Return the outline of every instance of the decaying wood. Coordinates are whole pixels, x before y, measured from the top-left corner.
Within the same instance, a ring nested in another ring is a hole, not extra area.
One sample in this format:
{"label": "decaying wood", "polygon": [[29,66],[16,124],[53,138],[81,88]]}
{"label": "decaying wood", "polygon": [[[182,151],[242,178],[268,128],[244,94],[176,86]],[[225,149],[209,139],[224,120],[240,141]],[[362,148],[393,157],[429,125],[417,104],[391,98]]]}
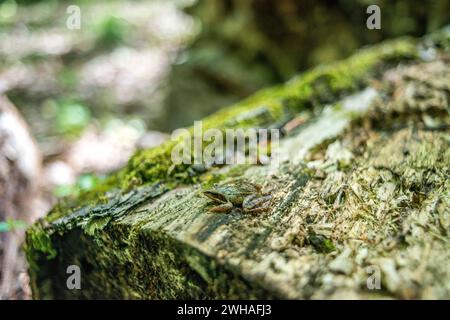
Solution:
{"label": "decaying wood", "polygon": [[[236,209],[229,214],[209,213],[210,201],[202,195],[202,183],[171,186],[162,181],[126,192],[111,191],[103,204],[86,206],[51,221],[43,220],[28,232],[27,249],[34,298],[301,298],[450,298],[449,206],[450,124],[448,100],[450,96],[448,53],[440,53],[429,61],[416,60],[388,67],[367,86],[350,93],[312,113],[298,115],[301,119],[280,142],[278,162],[265,166],[226,166],[206,173],[199,179],[245,179],[260,184],[273,196],[270,211],[249,216]],[[82,290],[68,290],[66,286],[68,265],[77,265],[81,267]]]}

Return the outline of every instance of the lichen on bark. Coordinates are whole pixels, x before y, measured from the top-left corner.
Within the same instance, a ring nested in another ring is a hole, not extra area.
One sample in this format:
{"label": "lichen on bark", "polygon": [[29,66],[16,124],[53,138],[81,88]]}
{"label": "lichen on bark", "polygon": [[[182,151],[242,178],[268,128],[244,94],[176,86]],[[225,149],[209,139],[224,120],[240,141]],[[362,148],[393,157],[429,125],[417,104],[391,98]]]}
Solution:
{"label": "lichen on bark", "polygon": [[[170,171],[170,152],[174,142],[135,155],[127,166],[111,180],[123,185],[109,188],[101,200],[86,204],[81,198],[76,209],[70,210],[62,206],[28,230],[26,247],[34,298],[47,298],[354,298],[380,297],[395,298],[449,298],[449,191],[450,141],[448,32],[433,38],[434,57],[424,56],[424,42],[405,39],[366,49],[342,62],[312,70],[282,86],[263,91],[237,105],[223,110],[205,119],[204,127],[267,127],[283,119],[301,119],[301,125],[288,132],[279,143],[281,162],[263,166],[225,166],[192,176],[187,165]],[[225,181],[236,177],[262,184],[273,196],[271,210],[257,215],[244,215],[238,209],[228,214],[208,214],[210,203],[202,194],[202,187],[213,181]],[[82,272],[82,290],[69,290],[65,287],[66,267],[73,264],[80,265]],[[381,288],[374,290],[367,288],[368,267],[380,271]],[[256,111],[265,107],[269,113]],[[247,117],[247,113],[263,117]]]}

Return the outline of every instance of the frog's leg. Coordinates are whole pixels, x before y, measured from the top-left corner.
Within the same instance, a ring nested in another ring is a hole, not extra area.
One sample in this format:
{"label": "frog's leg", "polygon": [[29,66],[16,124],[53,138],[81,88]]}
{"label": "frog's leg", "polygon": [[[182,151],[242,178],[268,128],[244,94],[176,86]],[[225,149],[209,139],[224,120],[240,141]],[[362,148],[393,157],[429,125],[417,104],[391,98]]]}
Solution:
{"label": "frog's leg", "polygon": [[270,195],[250,195],[244,199],[242,206],[245,213],[256,214],[267,211],[271,208],[271,202],[272,196]]}
{"label": "frog's leg", "polygon": [[233,208],[233,204],[231,202],[227,202],[213,207],[209,209],[209,212],[222,213],[227,213],[231,212]]}

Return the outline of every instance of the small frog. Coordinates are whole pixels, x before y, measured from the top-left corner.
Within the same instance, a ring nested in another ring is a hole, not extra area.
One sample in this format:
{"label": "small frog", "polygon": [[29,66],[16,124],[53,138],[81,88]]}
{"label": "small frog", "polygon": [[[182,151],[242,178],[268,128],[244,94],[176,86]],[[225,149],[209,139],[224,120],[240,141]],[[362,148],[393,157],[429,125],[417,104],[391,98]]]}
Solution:
{"label": "small frog", "polygon": [[253,214],[254,214],[269,210],[270,206],[271,195],[264,194],[261,190],[261,186],[242,179],[237,179],[232,181],[218,185],[216,184],[213,188],[202,191],[204,195],[219,205],[217,205],[209,209],[210,212],[229,213],[235,208],[242,208],[243,212]]}

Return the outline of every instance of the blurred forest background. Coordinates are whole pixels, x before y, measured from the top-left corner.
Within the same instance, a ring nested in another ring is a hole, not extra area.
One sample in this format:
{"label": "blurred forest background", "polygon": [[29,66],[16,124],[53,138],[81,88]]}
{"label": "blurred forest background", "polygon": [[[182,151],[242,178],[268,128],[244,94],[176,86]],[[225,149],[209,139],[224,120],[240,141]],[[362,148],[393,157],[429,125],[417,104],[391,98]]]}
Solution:
{"label": "blurred forest background", "polygon": [[[302,70],[348,56],[359,47],[386,39],[405,35],[420,36],[449,23],[450,2],[446,0],[425,1],[413,0],[237,0],[57,1],[5,0],[0,3],[0,298],[30,298],[25,266],[19,248],[25,226],[48,211],[58,198],[77,196],[81,190],[89,190],[106,174],[123,166],[135,149],[152,147],[167,139],[174,128],[187,126],[220,108],[242,99],[261,88],[285,81]],[[366,25],[366,7],[374,3],[381,7],[382,30],[367,30]],[[67,7],[74,4],[81,8],[81,27],[78,31],[67,28]]]}

